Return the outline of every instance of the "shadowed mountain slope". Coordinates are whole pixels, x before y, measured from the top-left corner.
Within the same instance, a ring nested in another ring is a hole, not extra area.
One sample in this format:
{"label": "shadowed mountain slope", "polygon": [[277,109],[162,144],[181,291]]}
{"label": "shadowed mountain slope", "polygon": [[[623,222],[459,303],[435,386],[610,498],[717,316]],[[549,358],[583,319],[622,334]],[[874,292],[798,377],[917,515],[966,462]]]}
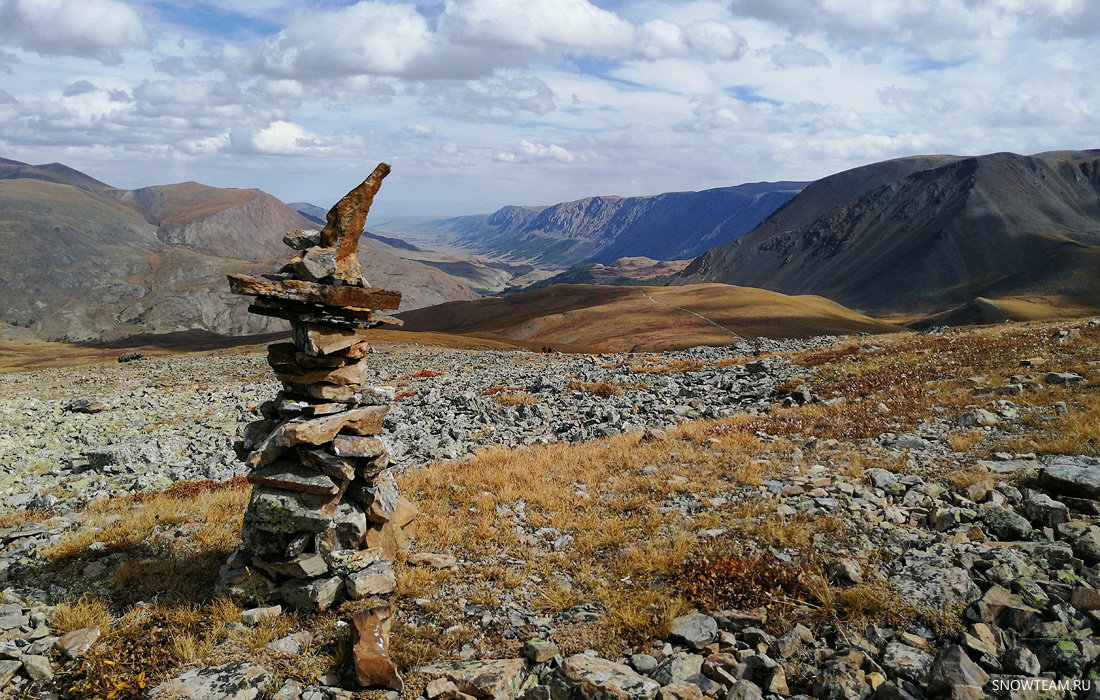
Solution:
{"label": "shadowed mountain slope", "polygon": [[[269,332],[283,328],[283,322],[247,314],[247,301],[228,293],[226,274],[278,269],[289,254],[281,235],[291,228],[312,228],[314,224],[275,198],[259,190],[215,188],[192,182],[131,190],[118,190],[63,165],[33,166],[6,159],[0,162],[0,242],[6,253],[0,260],[0,336],[78,341],[119,339],[136,334],[202,330],[231,335]],[[360,254],[366,275],[375,283],[403,291],[405,309],[478,296],[462,283],[438,269],[396,257],[387,247],[364,240]]]}
{"label": "shadowed mountain slope", "polygon": [[1028,157],[1003,152],[979,157],[925,156],[876,163],[829,177],[812,184],[746,236],[701,255],[680,276],[679,283],[718,282],[754,286],[790,294],[818,294],[869,313],[934,313],[974,302],[980,296],[987,300],[1043,297],[1065,307],[1100,307],[1100,151],[1046,153]]}

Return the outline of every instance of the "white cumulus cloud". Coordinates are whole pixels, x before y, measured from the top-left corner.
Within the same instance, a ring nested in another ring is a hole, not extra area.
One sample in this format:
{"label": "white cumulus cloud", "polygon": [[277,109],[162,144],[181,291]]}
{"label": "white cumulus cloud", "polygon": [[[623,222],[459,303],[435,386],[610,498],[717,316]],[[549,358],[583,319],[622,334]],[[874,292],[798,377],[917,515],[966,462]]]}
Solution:
{"label": "white cumulus cloud", "polygon": [[316,135],[291,121],[275,121],[252,134],[251,142],[257,151],[268,154],[279,155],[298,155],[315,152],[322,147],[320,140]]}
{"label": "white cumulus cloud", "polygon": [[368,0],[364,1],[336,10],[300,14],[284,29],[269,39],[258,59],[258,67],[267,73],[285,77],[326,77],[357,74],[404,75],[431,50],[432,39],[426,19],[410,4],[394,4]]}
{"label": "white cumulus cloud", "polygon": [[628,47],[634,33],[633,25],[612,12],[598,7],[585,0],[448,0],[440,22],[441,32],[456,43],[488,47],[533,49],[539,51],[555,49],[571,50],[622,51]]}
{"label": "white cumulus cloud", "polygon": [[0,0],[0,41],[28,51],[44,55],[73,56],[94,59],[106,64],[119,64],[122,60],[122,52],[128,49],[145,48],[151,43],[141,18],[134,8],[117,0]]}

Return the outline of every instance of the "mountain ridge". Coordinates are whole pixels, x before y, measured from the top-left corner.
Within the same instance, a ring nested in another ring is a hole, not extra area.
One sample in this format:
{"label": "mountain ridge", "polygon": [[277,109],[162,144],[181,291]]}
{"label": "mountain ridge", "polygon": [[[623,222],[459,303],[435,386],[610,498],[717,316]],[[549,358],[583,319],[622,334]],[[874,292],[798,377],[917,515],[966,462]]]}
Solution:
{"label": "mountain ridge", "polygon": [[431,226],[455,245],[475,252],[514,262],[527,262],[546,267],[569,267],[580,264],[609,263],[621,257],[647,257],[660,260],[690,259],[710,248],[741,236],[792,197],[808,183],[791,181],[749,183],[699,191],[682,191],[630,197],[614,195],[589,197],[540,207],[508,205],[489,214],[454,217],[433,222]]}
{"label": "mountain ridge", "polygon": [[978,156],[919,156],[872,164],[827,177],[808,187],[744,237],[711,250],[695,259],[674,282],[681,284],[719,282],[757,287],[789,294],[818,294],[868,313],[936,313],[980,298],[1056,292],[1068,299],[1100,301],[1100,286],[1096,282],[1100,249],[1100,152],[1077,151],[1025,156],[1005,152]]}
{"label": "mountain ridge", "polygon": [[[282,242],[281,233],[293,228],[313,228],[313,223],[262,190],[217,188],[193,182],[121,190],[60,164],[40,166],[0,159],[0,240],[7,253],[0,264],[0,335],[55,340],[86,341],[114,340],[136,334],[202,330],[231,335],[264,333],[282,329],[284,323],[247,314],[247,302],[228,292],[225,274],[277,269],[292,253]],[[360,248],[365,271],[375,283],[402,291],[406,308],[478,296],[463,283],[437,268],[399,258],[386,246],[367,239]]]}

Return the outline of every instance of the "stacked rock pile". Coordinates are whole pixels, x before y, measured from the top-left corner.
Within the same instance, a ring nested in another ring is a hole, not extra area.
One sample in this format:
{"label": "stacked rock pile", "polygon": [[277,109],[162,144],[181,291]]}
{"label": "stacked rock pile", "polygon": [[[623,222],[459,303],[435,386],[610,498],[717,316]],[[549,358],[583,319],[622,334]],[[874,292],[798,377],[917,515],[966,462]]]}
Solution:
{"label": "stacked rock pile", "polygon": [[379,436],[394,395],[391,387],[370,386],[367,365],[360,362],[370,349],[360,331],[387,321],[378,311],[398,308],[401,294],[365,285],[356,256],[367,210],[390,166],[382,164],[329,212],[325,229],[316,232],[290,231],[283,240],[300,253],[276,274],[258,276],[234,275],[229,278],[233,293],[258,297],[248,310],[290,320],[293,341],[269,346],[268,361],[283,386],[277,397],[259,407],[262,418],[248,425],[236,450],[249,469],[253,490],[243,524],[242,547],[233,554],[221,572],[224,591],[237,598],[259,602],[281,602],[300,609],[323,610],[346,598],[359,599],[392,592],[395,584],[392,559],[410,535],[417,509],[398,495],[387,448]]}

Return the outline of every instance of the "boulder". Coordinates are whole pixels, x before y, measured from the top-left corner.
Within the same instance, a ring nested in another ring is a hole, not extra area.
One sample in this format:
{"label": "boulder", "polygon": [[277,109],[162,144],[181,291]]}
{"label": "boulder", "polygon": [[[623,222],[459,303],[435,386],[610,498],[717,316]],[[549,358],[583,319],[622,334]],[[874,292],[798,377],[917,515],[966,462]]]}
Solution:
{"label": "boulder", "polygon": [[685,680],[701,672],[704,657],[686,652],[675,652],[661,661],[651,675],[653,679],[663,686],[675,682]]}
{"label": "boulder", "polygon": [[695,650],[701,650],[717,638],[718,628],[716,621],[711,617],[702,613],[694,612],[689,614],[678,617],[673,620],[669,636],[670,640],[684,644]]}
{"label": "boulder", "polygon": [[977,688],[980,694],[980,689],[988,682],[989,678],[988,674],[969,658],[961,646],[953,644],[944,648],[934,661],[931,668],[927,687],[930,692],[947,695],[959,687]]}
{"label": "boulder", "polygon": [[975,621],[995,625],[1002,628],[1014,629],[1022,633],[1027,633],[1042,621],[1042,616],[1038,610],[1024,603],[1021,597],[998,585],[993,585],[969,609],[968,616]]}
{"label": "boulder", "polygon": [[150,698],[171,698],[183,700],[251,700],[259,695],[261,689],[271,681],[271,675],[262,667],[246,662],[236,662],[214,667],[207,667],[189,670],[178,677],[156,686],[150,694]]}
{"label": "boulder", "polygon": [[1045,459],[1039,475],[1039,483],[1041,487],[1054,493],[1077,497],[1083,497],[1096,500],[1100,498],[1100,459],[1080,456],[1053,456]]}
{"label": "boulder", "polygon": [[1033,493],[1024,503],[1026,517],[1037,526],[1054,528],[1069,521],[1069,509],[1064,503],[1055,500],[1043,493]]}
{"label": "boulder", "polygon": [[557,673],[562,684],[567,690],[577,693],[582,697],[597,697],[603,700],[651,700],[655,698],[661,686],[653,680],[640,675],[625,665],[596,657],[582,654],[578,654],[565,658]]}
{"label": "boulder", "polygon": [[987,529],[999,538],[1005,540],[1022,540],[1031,532],[1032,527],[1028,520],[1011,509],[999,506],[992,506],[982,511],[980,518]]}
{"label": "boulder", "polygon": [[917,684],[925,683],[931,670],[934,656],[929,653],[898,642],[890,642],[883,653],[880,665],[894,677],[899,677]]}
{"label": "boulder", "polygon": [[906,563],[891,579],[891,585],[905,600],[914,605],[941,608],[951,603],[972,601],[979,595],[980,591],[966,570],[960,567],[952,566],[939,557],[922,553],[909,555],[906,559]]}
{"label": "boulder", "polygon": [[494,700],[509,700],[517,697],[527,677],[526,664],[523,659],[503,659],[499,660],[473,661],[431,665],[416,670],[427,674],[444,678],[455,684],[459,691],[470,696]]}

